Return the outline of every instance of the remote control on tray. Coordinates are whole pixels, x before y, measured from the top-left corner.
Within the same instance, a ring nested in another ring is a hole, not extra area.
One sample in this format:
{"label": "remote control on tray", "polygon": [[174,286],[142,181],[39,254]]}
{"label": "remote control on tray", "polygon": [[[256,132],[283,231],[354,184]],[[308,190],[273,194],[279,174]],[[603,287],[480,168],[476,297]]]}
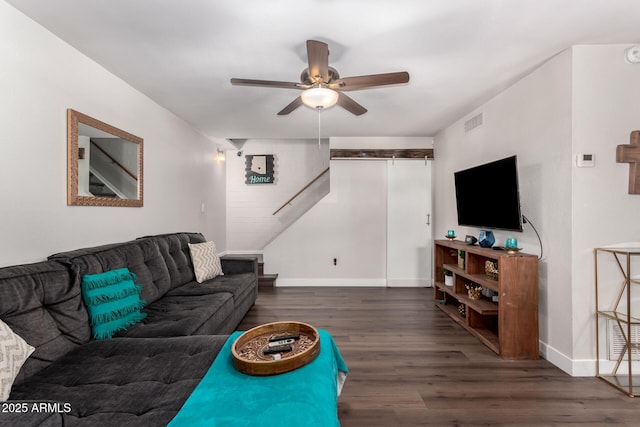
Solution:
{"label": "remote control on tray", "polygon": [[281,336],[269,338],[269,342],[273,342],[283,340],[293,339],[296,340],[300,338],[300,335],[296,333],[297,334],[289,334]]}
{"label": "remote control on tray", "polygon": [[284,346],[273,347],[263,350],[263,354],[265,355],[277,353],[288,352],[292,351],[292,347],[289,345],[282,345]]}

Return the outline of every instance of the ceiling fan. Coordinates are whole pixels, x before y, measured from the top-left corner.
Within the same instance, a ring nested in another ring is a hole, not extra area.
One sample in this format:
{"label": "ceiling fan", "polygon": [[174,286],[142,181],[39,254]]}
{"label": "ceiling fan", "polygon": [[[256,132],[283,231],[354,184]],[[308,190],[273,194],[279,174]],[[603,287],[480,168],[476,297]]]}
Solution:
{"label": "ceiling fan", "polygon": [[407,83],[409,79],[409,72],[399,72],[341,78],[337,70],[328,65],[329,49],[326,43],[314,40],[307,40],[306,44],[308,63],[308,68],[303,71],[300,77],[301,83],[276,81],[232,78],[231,85],[254,86],[303,90],[302,94],[295,99],[277,114],[280,115],[287,115],[303,104],[318,109],[326,109],[336,104],[357,116],[367,113],[366,108],[342,92],[347,91],[365,89],[378,86]]}

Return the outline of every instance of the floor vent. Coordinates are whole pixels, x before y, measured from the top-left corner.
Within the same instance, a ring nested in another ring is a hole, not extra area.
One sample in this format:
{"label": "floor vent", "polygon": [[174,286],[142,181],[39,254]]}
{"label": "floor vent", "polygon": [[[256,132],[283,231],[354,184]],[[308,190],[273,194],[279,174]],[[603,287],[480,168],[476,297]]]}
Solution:
{"label": "floor vent", "polygon": [[465,132],[468,132],[482,125],[483,123],[483,115],[484,114],[480,113],[475,116],[471,118],[464,123]]}
{"label": "floor vent", "polygon": [[[625,339],[616,321],[612,320],[608,320],[608,330],[607,334],[608,342],[608,358],[613,361],[617,361],[619,356],[625,349]],[[636,343],[640,342],[640,325],[631,325],[631,342]],[[632,360],[636,361],[640,359],[640,348],[634,347],[631,352]],[[628,360],[626,351],[623,360]],[[626,333],[626,325],[624,325],[625,331]]]}

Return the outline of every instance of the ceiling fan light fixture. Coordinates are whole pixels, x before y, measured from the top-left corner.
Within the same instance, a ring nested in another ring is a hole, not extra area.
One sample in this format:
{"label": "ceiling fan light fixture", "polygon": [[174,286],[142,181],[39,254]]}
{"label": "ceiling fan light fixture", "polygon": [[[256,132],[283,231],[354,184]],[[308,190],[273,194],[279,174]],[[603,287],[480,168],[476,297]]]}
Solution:
{"label": "ceiling fan light fixture", "polygon": [[640,63],[640,45],[634,45],[625,50],[625,59],[627,63],[632,64],[636,64]]}
{"label": "ceiling fan light fixture", "polygon": [[332,107],[337,103],[339,95],[336,91],[325,87],[313,87],[302,92],[301,97],[302,101],[305,105],[314,109],[324,109]]}

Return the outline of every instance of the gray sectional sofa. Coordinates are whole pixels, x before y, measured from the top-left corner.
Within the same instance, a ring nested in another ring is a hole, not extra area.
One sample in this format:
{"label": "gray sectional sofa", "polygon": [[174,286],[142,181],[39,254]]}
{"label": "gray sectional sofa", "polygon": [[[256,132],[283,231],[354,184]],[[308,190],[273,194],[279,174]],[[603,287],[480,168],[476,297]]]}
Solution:
{"label": "gray sectional sofa", "polygon": [[[222,258],[223,275],[202,283],[195,282],[188,244],[205,242],[205,237],[198,233],[176,233],[143,237],[133,241],[54,254],[45,262],[0,268],[0,319],[36,350],[23,366],[12,388],[9,403],[0,414],[0,425],[23,426],[164,426],[173,418],[208,369],[228,337],[254,303],[257,296],[257,260],[244,258]],[[148,303],[143,310],[147,315],[142,321],[106,340],[92,340],[87,310],[83,302],[80,284],[84,275],[104,272],[125,267],[137,276],[136,283],[143,285],[140,297]]]}

